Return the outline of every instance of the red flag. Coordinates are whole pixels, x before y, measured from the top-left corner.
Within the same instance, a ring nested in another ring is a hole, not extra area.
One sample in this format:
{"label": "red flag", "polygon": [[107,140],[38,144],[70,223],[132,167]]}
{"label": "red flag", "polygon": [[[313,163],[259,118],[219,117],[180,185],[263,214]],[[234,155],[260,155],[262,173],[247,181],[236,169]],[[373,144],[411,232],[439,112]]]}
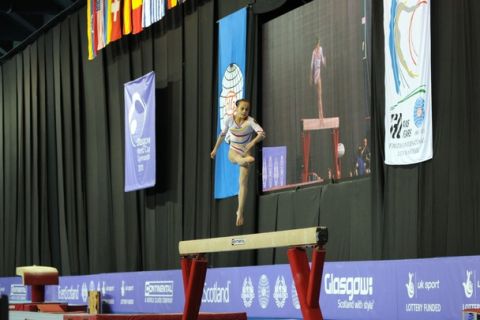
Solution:
{"label": "red flag", "polygon": [[121,26],[121,1],[119,0],[111,0],[110,8],[111,22],[111,30],[109,30],[110,34],[110,41],[114,41],[120,39],[122,35]]}
{"label": "red flag", "polygon": [[135,34],[139,33],[143,30],[142,23],[142,8],[143,0],[132,0],[132,21],[133,29],[132,33]]}

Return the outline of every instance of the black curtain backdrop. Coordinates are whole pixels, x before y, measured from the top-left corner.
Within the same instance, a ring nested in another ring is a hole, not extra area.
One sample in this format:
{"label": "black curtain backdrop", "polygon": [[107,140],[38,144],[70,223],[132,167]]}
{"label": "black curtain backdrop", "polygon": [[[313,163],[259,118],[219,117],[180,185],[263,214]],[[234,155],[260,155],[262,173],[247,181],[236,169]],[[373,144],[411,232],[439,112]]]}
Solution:
{"label": "black curtain backdrop", "polygon": [[[479,72],[480,42],[480,4],[476,0],[432,1],[432,49],[434,160],[413,166],[397,167],[383,166],[383,2],[372,0],[372,128],[373,174],[368,178],[258,196],[259,165],[251,170],[246,225],[239,229],[234,226],[236,198],[217,201],[213,200],[213,165],[209,153],[215,139],[216,102],[217,20],[246,5],[249,1],[188,1],[167,14],[166,18],[136,36],[127,36],[103,49],[94,61],[87,61],[85,8],[71,15],[39,37],[36,41],[0,66],[0,276],[13,276],[16,266],[34,264],[57,266],[62,275],[107,272],[179,268],[178,240],[305,227],[320,223],[329,227],[330,235],[327,257],[331,260],[383,259],[475,254],[480,253],[479,188],[479,90],[475,77]],[[124,125],[123,84],[152,70],[156,72],[157,124],[157,186],[143,191],[123,193],[123,135]],[[293,2],[288,1],[279,9],[259,16],[249,13],[247,96],[255,103],[261,100],[259,31],[263,21],[291,8]],[[212,267],[286,262],[284,252],[280,249],[209,256]],[[257,117],[261,120],[261,108],[254,108]]]}

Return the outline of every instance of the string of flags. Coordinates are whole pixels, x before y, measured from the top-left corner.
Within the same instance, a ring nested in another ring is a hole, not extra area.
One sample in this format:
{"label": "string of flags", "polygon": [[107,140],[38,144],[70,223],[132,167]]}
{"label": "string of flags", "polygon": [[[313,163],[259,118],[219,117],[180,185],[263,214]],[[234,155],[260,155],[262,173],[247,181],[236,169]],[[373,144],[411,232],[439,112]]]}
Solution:
{"label": "string of flags", "polygon": [[174,8],[180,3],[186,2],[184,0],[87,0],[87,27],[88,49],[88,59],[93,60],[96,56],[98,52],[110,43],[120,39],[123,35],[140,33],[144,29],[161,20],[165,15],[165,11]]}

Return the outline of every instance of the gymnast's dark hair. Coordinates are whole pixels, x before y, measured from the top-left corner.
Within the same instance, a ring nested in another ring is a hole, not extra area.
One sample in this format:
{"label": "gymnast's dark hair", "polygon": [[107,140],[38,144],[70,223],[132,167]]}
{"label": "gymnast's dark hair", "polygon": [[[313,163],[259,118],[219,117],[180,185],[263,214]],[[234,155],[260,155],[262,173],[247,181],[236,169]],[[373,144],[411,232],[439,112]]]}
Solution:
{"label": "gymnast's dark hair", "polygon": [[250,106],[250,101],[247,99],[238,99],[235,103],[238,108],[240,106],[238,105],[242,102],[245,102],[249,104]]}

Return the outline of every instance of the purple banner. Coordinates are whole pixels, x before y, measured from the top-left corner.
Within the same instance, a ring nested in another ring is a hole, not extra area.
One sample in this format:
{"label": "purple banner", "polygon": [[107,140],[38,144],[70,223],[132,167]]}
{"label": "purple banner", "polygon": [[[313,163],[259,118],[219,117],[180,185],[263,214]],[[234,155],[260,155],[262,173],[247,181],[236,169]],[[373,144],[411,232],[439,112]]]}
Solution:
{"label": "purple banner", "polygon": [[[480,256],[448,258],[386,261],[346,262],[326,262],[323,275],[320,302],[323,315],[327,319],[458,319],[463,309],[480,307]],[[88,290],[97,290],[102,293],[103,305],[103,312],[124,313],[163,313],[182,312],[184,302],[182,276],[179,270],[138,272],[61,277],[59,286],[47,286],[46,300],[86,305]],[[207,312],[246,312],[249,317],[276,318],[301,318],[300,305],[288,265],[209,269],[204,286],[201,310]],[[11,302],[28,302],[29,294],[21,282],[20,276],[13,278],[0,278],[0,293],[9,295]]]}
{"label": "purple banner", "polygon": [[131,82],[125,83],[124,88],[125,110],[125,192],[136,190],[153,186],[155,185],[156,171],[155,130],[155,74],[153,71]]}
{"label": "purple banner", "polygon": [[262,147],[262,179],[263,191],[265,191],[286,185],[286,157],[287,151],[286,146],[282,146],[278,147]]}

